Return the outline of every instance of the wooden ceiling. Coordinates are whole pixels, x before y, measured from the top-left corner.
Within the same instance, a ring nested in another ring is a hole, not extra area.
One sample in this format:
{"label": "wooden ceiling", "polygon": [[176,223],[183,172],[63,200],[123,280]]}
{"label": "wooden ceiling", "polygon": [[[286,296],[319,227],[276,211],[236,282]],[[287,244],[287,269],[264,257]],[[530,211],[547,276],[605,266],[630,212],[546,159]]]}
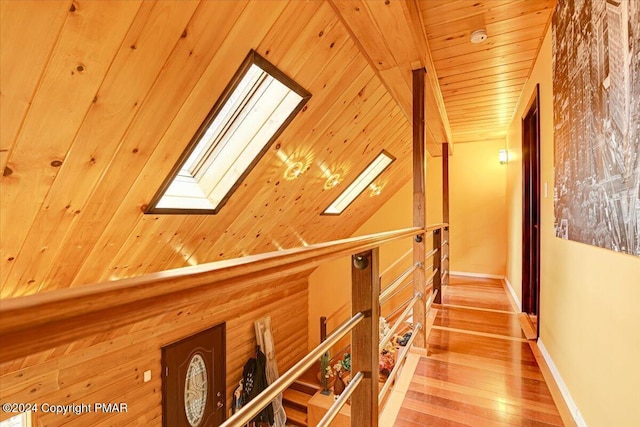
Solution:
{"label": "wooden ceiling", "polygon": [[[420,11],[443,97],[454,143],[494,140],[504,140],[525,82],[530,73],[557,0],[418,0]],[[478,29],[485,29],[488,36],[487,40],[479,44],[470,43],[471,33]]]}
{"label": "wooden ceiling", "polygon": [[[456,49],[476,49],[460,40],[468,30],[451,17],[442,25],[431,14],[430,7],[449,10],[445,1],[383,0],[261,1],[153,1],[0,1],[0,166],[4,172],[0,184],[0,296],[6,298],[313,243],[349,236],[411,177],[411,69],[422,66],[431,69],[431,53],[444,91],[444,105],[433,72],[427,96],[427,143],[432,156],[440,154],[440,144],[465,134],[462,94],[481,84],[478,95],[519,77],[511,71],[501,80],[477,72],[491,65],[463,66],[469,74],[454,72],[459,65],[446,66]],[[313,94],[311,99],[217,215],[146,215],[142,213],[250,49],[254,49]],[[377,182],[386,186],[379,197],[363,194],[339,217],[319,215],[383,148],[398,158]],[[300,158],[309,163],[309,169],[297,180],[284,179],[286,167]],[[521,32],[522,21],[514,20],[517,34],[543,33],[545,23],[539,18],[528,32]],[[330,172],[342,174],[342,184],[325,191],[324,184]],[[489,36],[505,15],[487,11]],[[481,105],[506,112],[485,94]],[[474,114],[474,120],[485,129],[494,121]],[[451,131],[445,115],[450,114]]]}

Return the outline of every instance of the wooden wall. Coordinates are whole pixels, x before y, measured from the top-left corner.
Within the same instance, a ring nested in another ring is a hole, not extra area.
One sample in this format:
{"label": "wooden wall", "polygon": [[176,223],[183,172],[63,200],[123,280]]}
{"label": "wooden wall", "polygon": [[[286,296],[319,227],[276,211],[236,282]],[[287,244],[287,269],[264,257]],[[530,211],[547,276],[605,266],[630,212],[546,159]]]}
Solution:
{"label": "wooden wall", "polygon": [[[258,286],[224,285],[212,295],[204,295],[201,303],[170,312],[99,336],[95,336],[0,366],[0,402],[30,402],[66,405],[72,403],[119,402],[128,403],[128,412],[119,414],[89,413],[79,416],[36,413],[36,426],[61,426],[161,425],[162,415],[161,347],[226,321],[227,339],[227,410],[231,404],[231,395],[241,377],[243,365],[253,352],[255,344],[254,320],[270,315],[280,373],[289,368],[306,353],[308,280],[304,275],[290,278],[284,281]],[[152,380],[147,383],[142,382],[144,370],[152,370]],[[10,414],[2,414],[4,420]]]}

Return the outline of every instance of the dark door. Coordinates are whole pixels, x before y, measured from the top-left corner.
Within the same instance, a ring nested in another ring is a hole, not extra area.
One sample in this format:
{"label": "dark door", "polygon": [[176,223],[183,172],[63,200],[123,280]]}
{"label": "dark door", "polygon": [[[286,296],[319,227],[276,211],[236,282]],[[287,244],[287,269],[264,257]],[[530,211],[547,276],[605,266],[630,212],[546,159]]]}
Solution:
{"label": "dark door", "polygon": [[162,348],[163,382],[163,426],[168,427],[212,427],[220,425],[225,419],[225,323],[212,328]]}
{"label": "dark door", "polygon": [[539,101],[539,85],[537,85],[522,122],[523,179],[523,243],[522,284],[522,310],[529,315],[536,330],[538,330],[539,318],[540,292],[540,142]]}

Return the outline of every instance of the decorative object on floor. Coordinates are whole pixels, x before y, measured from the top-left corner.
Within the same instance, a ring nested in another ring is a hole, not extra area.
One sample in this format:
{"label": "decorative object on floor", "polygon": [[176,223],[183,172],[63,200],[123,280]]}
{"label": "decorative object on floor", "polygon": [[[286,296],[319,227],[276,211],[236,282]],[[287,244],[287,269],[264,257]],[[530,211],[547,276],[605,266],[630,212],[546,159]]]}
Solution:
{"label": "decorative object on floor", "polygon": [[330,395],[331,391],[328,387],[329,378],[331,377],[331,373],[330,358],[329,352],[326,352],[320,359],[320,379],[322,387],[321,393],[325,395]]}
{"label": "decorative object on floor", "polygon": [[637,126],[640,115],[640,47],[640,4],[637,0],[601,1],[587,2],[559,2],[552,21],[553,37],[553,105],[555,190],[552,195],[554,199],[556,236],[562,238],[640,256],[640,131]]}
{"label": "decorative object on floor", "polygon": [[401,346],[406,346],[406,345],[411,337],[412,336],[412,332],[410,331],[406,333],[401,337],[399,335],[396,339],[396,343]]}

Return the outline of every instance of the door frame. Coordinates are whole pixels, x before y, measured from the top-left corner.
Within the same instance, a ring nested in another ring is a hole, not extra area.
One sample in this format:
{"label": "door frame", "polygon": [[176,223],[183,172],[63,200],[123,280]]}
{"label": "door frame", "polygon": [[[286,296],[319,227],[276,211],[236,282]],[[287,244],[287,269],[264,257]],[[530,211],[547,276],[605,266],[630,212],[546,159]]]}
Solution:
{"label": "door frame", "polygon": [[522,221],[522,312],[536,315],[536,334],[539,338],[540,312],[540,227],[541,181],[540,177],[541,173],[540,160],[541,155],[540,120],[540,87],[537,83],[535,88],[522,117],[521,127],[522,133],[522,182],[523,188]]}

